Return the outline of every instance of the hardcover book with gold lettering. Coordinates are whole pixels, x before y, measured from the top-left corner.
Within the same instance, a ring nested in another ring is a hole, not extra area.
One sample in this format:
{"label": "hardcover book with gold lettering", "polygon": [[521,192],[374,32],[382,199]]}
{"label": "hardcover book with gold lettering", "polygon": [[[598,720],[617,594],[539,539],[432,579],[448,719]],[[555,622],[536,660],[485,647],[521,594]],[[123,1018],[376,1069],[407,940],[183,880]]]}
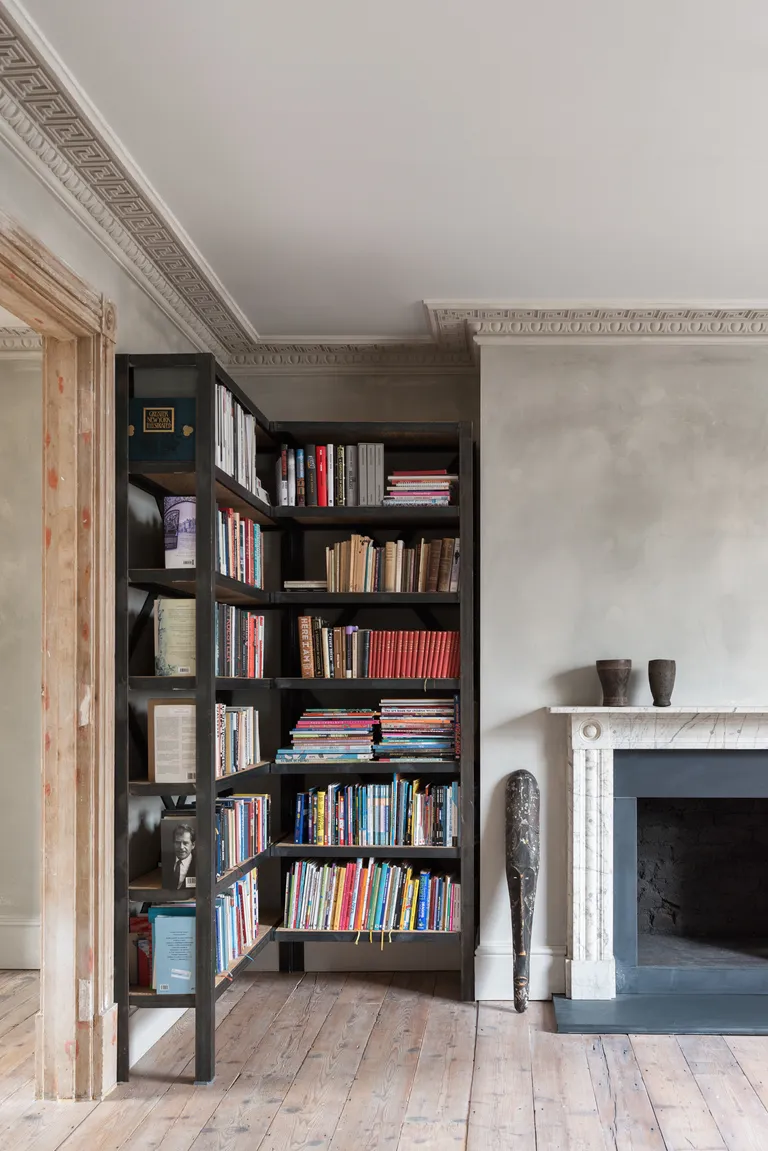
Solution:
{"label": "hardcover book with gold lettering", "polygon": [[195,432],[196,422],[195,399],[188,397],[176,397],[168,399],[135,398],[130,400],[129,415],[129,460],[158,460],[191,461],[195,459]]}

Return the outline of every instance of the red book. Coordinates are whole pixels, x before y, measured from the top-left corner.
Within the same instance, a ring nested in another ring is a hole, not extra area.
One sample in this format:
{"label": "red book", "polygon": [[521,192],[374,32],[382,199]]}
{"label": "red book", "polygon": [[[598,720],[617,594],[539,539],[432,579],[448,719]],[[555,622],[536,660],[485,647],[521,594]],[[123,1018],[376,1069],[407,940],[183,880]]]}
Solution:
{"label": "red book", "polygon": [[415,677],[416,671],[416,647],[418,639],[418,632],[410,631],[408,634],[408,649],[406,671],[407,677]]}
{"label": "red book", "polygon": [[255,674],[255,648],[254,639],[255,617],[251,616],[248,621],[247,658],[247,676],[253,678]]}
{"label": "red book", "polygon": [[388,630],[384,634],[384,649],[383,678],[392,678],[393,656],[393,632]]}
{"label": "red book", "polygon": [[382,675],[383,657],[383,633],[380,631],[375,631],[372,638],[375,644],[375,653],[374,676],[379,679]]}
{"label": "red book", "polygon": [[417,633],[415,664],[415,669],[414,673],[416,677],[422,678],[424,674],[424,665],[426,632],[421,631]]}
{"label": "red book", "polygon": [[454,678],[458,677],[460,670],[460,653],[459,632],[453,632],[448,675],[448,676]]}
{"label": "red book", "polygon": [[438,673],[438,678],[445,678],[449,674],[448,670],[450,659],[450,653],[452,645],[452,639],[453,633],[444,633],[442,640]]}
{"label": "red book", "polygon": [[434,668],[434,658],[436,642],[439,633],[432,631],[428,633],[427,652],[426,650],[424,678],[434,678],[435,673]]}
{"label": "red book", "polygon": [[316,454],[317,505],[323,507],[328,507],[327,476],[326,449],[325,445],[317,445]]}
{"label": "red book", "polygon": [[356,873],[356,864],[349,863],[345,869],[345,875],[339,924],[340,930],[347,930],[352,887]]}
{"label": "red book", "polygon": [[402,678],[404,633],[402,630],[396,633],[396,640],[394,664],[394,669],[393,674],[395,678]]}

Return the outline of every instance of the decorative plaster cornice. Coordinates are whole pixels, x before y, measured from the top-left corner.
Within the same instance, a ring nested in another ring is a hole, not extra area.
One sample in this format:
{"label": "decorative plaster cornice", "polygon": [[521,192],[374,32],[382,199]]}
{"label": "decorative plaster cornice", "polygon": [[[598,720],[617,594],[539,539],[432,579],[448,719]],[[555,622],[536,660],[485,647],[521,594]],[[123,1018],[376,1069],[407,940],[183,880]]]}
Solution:
{"label": "decorative plaster cornice", "polygon": [[621,342],[646,341],[711,343],[723,341],[768,342],[768,307],[762,302],[745,301],[722,305],[709,302],[655,304],[546,304],[538,305],[427,301],[425,306],[433,337],[444,346],[469,347],[471,343],[559,341],[568,342]]}
{"label": "decorative plaster cornice", "polygon": [[244,354],[232,355],[229,360],[229,369],[241,376],[296,372],[337,373],[364,373],[368,375],[396,373],[433,374],[465,374],[474,368],[466,350],[439,347],[430,342],[312,343],[286,341],[260,343],[257,350]]}
{"label": "decorative plaster cornice", "polygon": [[193,342],[222,356],[251,349],[258,340],[257,333],[133,161],[123,149],[58,56],[14,0],[6,0],[0,12],[0,122],[4,137],[62,199],[161,306]]}
{"label": "decorative plaster cornice", "polygon": [[7,359],[13,358],[40,357],[42,353],[42,338],[29,327],[9,327],[0,327],[0,358]]}

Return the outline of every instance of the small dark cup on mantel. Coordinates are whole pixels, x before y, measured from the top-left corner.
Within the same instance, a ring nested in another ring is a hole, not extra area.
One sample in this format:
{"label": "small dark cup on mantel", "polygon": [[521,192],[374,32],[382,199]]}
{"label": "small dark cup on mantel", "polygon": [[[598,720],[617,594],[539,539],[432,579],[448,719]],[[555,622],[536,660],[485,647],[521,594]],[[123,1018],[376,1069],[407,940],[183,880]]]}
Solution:
{"label": "small dark cup on mantel", "polygon": [[611,707],[628,707],[628,689],[632,665],[632,661],[627,659],[596,660],[596,668],[601,684],[603,692],[602,706]]}
{"label": "small dark cup on mantel", "polygon": [[671,696],[675,681],[676,673],[676,661],[667,659],[651,659],[648,665],[648,673],[654,706],[661,707],[667,707],[671,705]]}

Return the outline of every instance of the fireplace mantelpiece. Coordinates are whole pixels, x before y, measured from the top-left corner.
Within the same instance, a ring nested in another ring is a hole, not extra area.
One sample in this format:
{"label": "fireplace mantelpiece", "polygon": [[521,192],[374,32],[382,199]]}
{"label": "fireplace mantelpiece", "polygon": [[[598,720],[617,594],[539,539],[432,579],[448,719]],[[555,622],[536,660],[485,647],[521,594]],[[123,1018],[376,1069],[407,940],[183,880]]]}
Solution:
{"label": "fireplace mantelpiece", "polygon": [[552,707],[549,712],[568,716],[568,904],[566,992],[571,999],[608,1000],[616,996],[616,979],[613,940],[613,759],[615,750],[768,750],[768,705],[759,707],[638,707],[616,708],[586,707]]}

